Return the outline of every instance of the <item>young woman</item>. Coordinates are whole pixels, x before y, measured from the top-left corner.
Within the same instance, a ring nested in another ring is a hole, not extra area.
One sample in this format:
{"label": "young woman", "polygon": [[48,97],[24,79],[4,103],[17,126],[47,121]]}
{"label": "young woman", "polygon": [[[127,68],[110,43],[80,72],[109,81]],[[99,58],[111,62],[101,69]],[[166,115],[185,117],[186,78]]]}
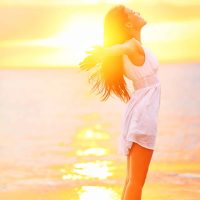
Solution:
{"label": "young woman", "polygon": [[[93,87],[93,91],[98,91],[98,94],[103,93],[102,100],[104,101],[113,93],[123,101],[127,103],[122,117],[121,132],[119,139],[119,153],[123,155],[127,156],[127,172],[126,179],[121,198],[121,200],[141,200],[142,192],[149,166],[154,150],[157,128],[157,118],[160,105],[161,87],[157,73],[159,64],[155,55],[147,48],[142,45],[141,40],[141,29],[147,22],[137,13],[121,4],[111,8],[105,17],[104,24],[104,46],[96,45],[93,50],[86,52],[89,54],[79,65],[82,70],[93,71],[89,78],[89,83],[94,83]],[[124,76],[133,82],[134,90],[130,96]]]}

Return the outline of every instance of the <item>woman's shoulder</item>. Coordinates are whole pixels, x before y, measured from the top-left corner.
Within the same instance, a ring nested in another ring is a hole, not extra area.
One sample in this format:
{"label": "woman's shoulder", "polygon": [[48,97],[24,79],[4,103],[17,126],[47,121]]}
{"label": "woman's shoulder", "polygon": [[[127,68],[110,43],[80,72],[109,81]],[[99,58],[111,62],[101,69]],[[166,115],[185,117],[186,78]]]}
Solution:
{"label": "woman's shoulder", "polygon": [[[130,50],[128,52],[125,56],[129,56],[128,57],[131,61],[134,64],[138,67],[143,66],[144,62],[145,64],[146,54],[146,48],[144,47],[143,46],[139,41],[134,38],[131,39],[127,41],[127,45],[131,46],[130,47]],[[133,48],[131,48],[134,44],[134,50],[131,49]]]}
{"label": "woman's shoulder", "polygon": [[132,47],[134,47],[136,51],[140,51],[143,47],[141,43],[136,39],[134,38],[132,38],[128,40],[123,43],[131,48]]}

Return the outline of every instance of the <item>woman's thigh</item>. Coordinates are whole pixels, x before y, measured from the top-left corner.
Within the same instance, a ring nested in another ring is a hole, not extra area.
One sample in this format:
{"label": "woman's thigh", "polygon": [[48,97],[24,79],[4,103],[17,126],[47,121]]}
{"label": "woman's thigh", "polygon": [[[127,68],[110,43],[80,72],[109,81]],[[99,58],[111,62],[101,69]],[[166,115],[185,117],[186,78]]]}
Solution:
{"label": "woman's thigh", "polygon": [[152,157],[153,153],[154,150],[148,149],[134,142],[129,152],[128,158],[128,173],[129,181],[134,181],[132,182],[139,186],[141,187],[144,185],[150,162]]}
{"label": "woman's thigh", "polygon": [[126,182],[130,181],[129,180],[129,173],[130,169],[129,171],[130,161],[130,156],[127,156],[127,170],[126,168],[127,172],[126,177]]}

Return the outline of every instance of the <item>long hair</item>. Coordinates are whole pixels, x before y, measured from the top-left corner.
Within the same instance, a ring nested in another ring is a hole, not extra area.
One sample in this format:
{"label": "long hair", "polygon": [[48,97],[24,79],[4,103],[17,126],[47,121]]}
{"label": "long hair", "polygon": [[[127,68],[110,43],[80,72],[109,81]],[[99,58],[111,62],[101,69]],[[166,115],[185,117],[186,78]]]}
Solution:
{"label": "long hair", "polygon": [[[104,59],[100,64],[91,55],[87,57],[86,56],[85,61],[90,61],[85,63],[80,69],[89,70],[94,70],[92,74],[89,77],[89,83],[93,84],[91,92],[98,91],[98,94],[102,93],[101,102],[107,100],[113,93],[123,101],[127,102],[130,98],[129,92],[127,88],[127,84],[124,78],[123,73],[123,64],[122,55],[118,56],[109,56]],[[132,36],[124,25],[128,21],[128,17],[125,11],[126,7],[123,5],[118,5],[109,10],[104,19],[104,47],[108,47],[116,44],[120,44],[132,38]]]}

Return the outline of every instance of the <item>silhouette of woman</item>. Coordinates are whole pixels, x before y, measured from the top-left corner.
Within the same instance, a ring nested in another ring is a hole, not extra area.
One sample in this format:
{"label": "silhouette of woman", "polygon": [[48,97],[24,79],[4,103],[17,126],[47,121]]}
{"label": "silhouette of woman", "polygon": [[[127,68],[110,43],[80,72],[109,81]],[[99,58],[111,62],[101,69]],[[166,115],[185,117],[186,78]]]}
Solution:
{"label": "silhouette of woman", "polygon": [[[160,105],[161,85],[157,73],[159,64],[157,58],[148,48],[143,46],[141,42],[141,29],[146,23],[139,13],[122,5],[117,5],[108,11],[104,20],[104,43],[101,47],[100,45],[93,46],[93,50],[87,51],[88,55],[83,61],[79,63],[81,70],[93,71],[89,78],[89,82],[94,84],[92,88],[94,92],[98,90],[98,94],[102,93],[102,101],[104,101],[113,93],[123,101],[127,103],[122,117],[121,132],[119,139],[119,153],[123,155],[127,156],[127,173],[123,190],[121,200],[141,200],[142,192],[149,166],[154,150],[157,128],[157,118]],[[134,92],[130,93],[127,88],[127,85],[124,76],[133,82]]]}

